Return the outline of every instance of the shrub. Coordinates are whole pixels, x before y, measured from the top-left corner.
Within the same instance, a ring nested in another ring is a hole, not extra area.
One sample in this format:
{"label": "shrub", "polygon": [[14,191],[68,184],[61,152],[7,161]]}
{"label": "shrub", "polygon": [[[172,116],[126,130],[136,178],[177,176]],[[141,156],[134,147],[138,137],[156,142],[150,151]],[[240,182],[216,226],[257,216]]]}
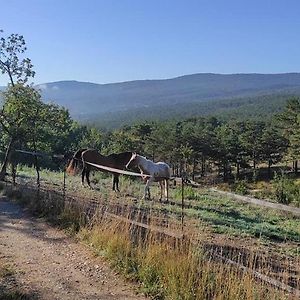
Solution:
{"label": "shrub", "polygon": [[299,187],[295,184],[294,180],[290,179],[285,175],[283,173],[281,174],[275,174],[275,177],[273,181],[274,187],[274,196],[276,200],[280,203],[286,204],[290,204],[291,202],[295,202],[298,207],[300,203],[300,191]]}
{"label": "shrub", "polygon": [[233,184],[232,189],[232,190],[238,194],[242,195],[246,195],[248,193],[248,189],[247,182],[244,180],[240,180]]}

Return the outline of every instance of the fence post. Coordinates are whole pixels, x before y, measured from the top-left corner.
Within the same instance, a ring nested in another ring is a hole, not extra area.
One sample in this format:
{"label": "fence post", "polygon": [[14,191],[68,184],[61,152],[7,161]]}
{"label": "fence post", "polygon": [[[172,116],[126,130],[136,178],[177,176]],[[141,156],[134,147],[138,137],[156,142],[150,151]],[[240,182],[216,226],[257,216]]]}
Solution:
{"label": "fence post", "polygon": [[181,202],[181,228],[183,236],[184,234],[184,179],[182,175],[181,181],[182,185],[181,190],[182,197]]}
{"label": "fence post", "polygon": [[65,203],[66,189],[66,168],[64,168],[63,175],[63,200]]}

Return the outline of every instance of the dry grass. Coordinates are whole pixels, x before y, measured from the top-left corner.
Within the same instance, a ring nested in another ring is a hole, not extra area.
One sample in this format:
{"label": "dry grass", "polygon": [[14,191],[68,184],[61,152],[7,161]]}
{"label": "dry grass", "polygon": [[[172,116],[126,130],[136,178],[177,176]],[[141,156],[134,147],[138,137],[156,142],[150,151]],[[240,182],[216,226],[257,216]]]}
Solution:
{"label": "dry grass", "polygon": [[78,232],[78,237],[92,248],[96,254],[104,256],[110,260],[113,266],[129,278],[136,280],[140,282],[141,290],[147,295],[154,299],[257,299],[287,299],[283,292],[273,290],[260,283],[256,282],[250,275],[241,273],[236,269],[216,262],[201,249],[192,244],[187,241],[179,241],[175,242],[168,239],[162,240],[153,234],[149,234],[144,236],[140,235],[138,239],[133,239],[130,233],[134,230],[128,225],[126,229],[123,224],[108,222],[103,222],[90,228],[84,227]]}
{"label": "dry grass", "polygon": [[[11,189],[11,195],[21,199],[35,211],[47,217],[76,235],[79,239],[89,245],[95,253],[106,257],[116,269],[130,279],[139,282],[142,291],[154,299],[293,299],[293,295],[286,296],[284,292],[275,290],[256,280],[251,276],[225,264],[218,262],[206,251],[201,246],[197,246],[187,240],[177,240],[156,234],[118,220],[113,220],[105,215],[111,195],[107,190],[103,190],[99,199],[98,209],[91,214],[87,214],[88,207],[86,202],[67,201],[63,202],[59,194],[44,193],[38,196],[30,190],[23,190]],[[139,189],[128,180],[123,182],[122,188],[127,188],[127,196],[134,195]],[[250,255],[244,263],[248,266],[255,266],[255,255]],[[123,209],[122,214],[129,216],[135,215],[129,209]],[[95,191],[85,191],[85,197],[93,196]],[[122,203],[125,198],[115,198],[111,201]]]}

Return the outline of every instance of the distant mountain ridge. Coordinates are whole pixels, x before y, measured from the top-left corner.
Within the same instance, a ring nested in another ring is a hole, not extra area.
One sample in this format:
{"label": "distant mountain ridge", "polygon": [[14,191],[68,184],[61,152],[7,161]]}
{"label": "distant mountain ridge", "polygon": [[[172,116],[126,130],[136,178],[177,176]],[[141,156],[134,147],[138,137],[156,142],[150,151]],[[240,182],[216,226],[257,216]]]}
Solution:
{"label": "distant mountain ridge", "polygon": [[201,73],[199,74],[187,75],[170,79],[152,80],[140,80],[116,83],[102,84],[98,84],[86,82],[70,81],[63,81],[41,84],[37,86],[41,91],[44,101],[52,101],[68,108],[73,116],[81,116],[98,113],[125,111],[133,109],[167,105],[183,105],[189,103],[200,103],[209,100],[225,99],[258,96],[266,94],[283,93],[300,93],[300,73],[266,74],[228,74],[228,75],[208,73]]}
{"label": "distant mountain ridge", "polygon": [[[36,86],[40,91],[45,102],[53,102],[68,108],[73,117],[86,121],[99,118],[103,116],[115,118],[121,114],[124,116],[132,114],[142,113],[145,119],[150,113],[152,120],[158,113],[162,114],[164,109],[176,112],[177,116],[180,111],[188,111],[190,107],[196,107],[200,114],[203,107],[211,106],[209,110],[212,114],[215,105],[222,108],[227,101],[232,101],[231,108],[240,107],[241,99],[249,98],[254,98],[271,95],[300,95],[300,73],[264,74],[229,74],[197,73],[199,74],[186,75],[174,78],[153,80],[139,80],[115,83],[103,84],[99,84],[87,82],[69,81],[62,81],[40,84]],[[268,97],[267,100],[259,99],[260,106],[264,101],[272,101],[272,97]],[[232,100],[236,99],[237,104]]]}

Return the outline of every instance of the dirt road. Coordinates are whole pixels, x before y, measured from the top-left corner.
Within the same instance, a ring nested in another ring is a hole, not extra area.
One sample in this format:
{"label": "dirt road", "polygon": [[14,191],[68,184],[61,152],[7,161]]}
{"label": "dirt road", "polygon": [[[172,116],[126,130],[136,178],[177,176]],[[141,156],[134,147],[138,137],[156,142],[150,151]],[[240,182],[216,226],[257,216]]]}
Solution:
{"label": "dirt road", "polygon": [[126,283],[113,271],[109,267],[107,263],[103,259],[93,257],[92,253],[84,246],[77,243],[60,231],[51,227],[40,220],[33,217],[18,205],[7,200],[3,196],[0,200],[0,261],[9,264],[14,272],[8,282],[0,282],[0,287],[15,287],[36,299],[82,300],[87,299],[146,299],[142,296],[136,295],[134,291],[134,287]]}

